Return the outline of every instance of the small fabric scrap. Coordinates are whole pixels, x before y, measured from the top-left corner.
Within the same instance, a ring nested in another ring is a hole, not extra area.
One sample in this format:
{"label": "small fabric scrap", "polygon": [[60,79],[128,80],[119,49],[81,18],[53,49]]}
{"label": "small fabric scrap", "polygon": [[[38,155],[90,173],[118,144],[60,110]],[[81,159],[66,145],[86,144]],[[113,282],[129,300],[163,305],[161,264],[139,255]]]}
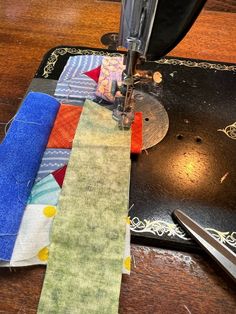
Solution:
{"label": "small fabric scrap", "polygon": [[26,204],[36,176],[56,115],[59,108],[59,102],[46,94],[30,92],[25,99],[14,119],[0,147],[0,239],[0,260],[10,260]]}
{"label": "small fabric scrap", "polygon": [[83,73],[93,79],[95,82],[98,82],[100,74],[101,68],[101,66],[98,66],[98,67],[92,70],[85,72]]}
{"label": "small fabric scrap", "polygon": [[37,182],[41,180],[48,175],[61,168],[67,164],[70,157],[71,150],[69,149],[51,149],[47,148],[44,153],[37,175],[35,182],[36,181]]}
{"label": "small fabric scrap", "polygon": [[48,148],[66,148],[68,149],[72,147],[72,144],[74,136],[79,120],[82,111],[82,107],[80,106],[68,105],[64,105],[62,104],[59,110],[48,142],[47,147]]}
{"label": "small fabric scrap", "polygon": [[28,204],[46,204],[57,205],[59,197],[61,190],[61,188],[57,182],[52,174],[51,174],[44,178],[40,181],[35,184],[34,185],[32,189],[28,200]]}
{"label": "small fabric scrap", "polygon": [[31,204],[26,206],[17,238],[15,244],[12,256],[10,262],[1,263],[0,266],[26,266],[40,264],[46,264],[48,259],[49,246],[50,242],[50,232],[54,218],[57,213],[57,207],[50,205],[35,204]]}
{"label": "small fabric scrap", "polygon": [[91,101],[86,100],[73,143],[72,151],[59,201],[59,211],[53,226],[52,241],[47,269],[38,309],[38,313],[85,313],[112,314],[118,312],[122,265],[123,263],[126,224],[125,220],[127,216],[129,197],[130,165],[130,143],[131,139],[130,130],[120,130],[116,122],[111,117],[111,112],[107,109],[96,104]]}
{"label": "small fabric scrap", "polygon": [[62,187],[64,180],[65,175],[67,167],[67,165],[65,165],[65,166],[53,172],[52,174],[54,178],[60,187],[62,188]]}
{"label": "small fabric scrap", "polygon": [[131,153],[135,154],[139,154],[142,152],[143,140],[142,142],[143,137],[143,133],[142,135],[143,129],[143,123],[142,112],[135,112],[134,120],[131,127],[132,128],[131,143]]}
{"label": "small fabric scrap", "polygon": [[86,99],[94,99],[97,85],[97,83],[94,79],[93,75],[87,75],[89,71],[96,69],[95,70],[97,71],[102,62],[103,56],[91,55],[81,55],[79,56],[73,56],[69,58],[67,63],[58,81],[55,92],[55,96],[65,100],[74,99],[79,99],[82,101]]}
{"label": "small fabric scrap", "polygon": [[102,61],[101,70],[96,91],[96,96],[100,97],[109,102],[114,102],[113,84],[116,82],[117,85],[120,85],[122,82],[122,73],[125,67],[123,63],[123,57],[113,57],[105,56]]}

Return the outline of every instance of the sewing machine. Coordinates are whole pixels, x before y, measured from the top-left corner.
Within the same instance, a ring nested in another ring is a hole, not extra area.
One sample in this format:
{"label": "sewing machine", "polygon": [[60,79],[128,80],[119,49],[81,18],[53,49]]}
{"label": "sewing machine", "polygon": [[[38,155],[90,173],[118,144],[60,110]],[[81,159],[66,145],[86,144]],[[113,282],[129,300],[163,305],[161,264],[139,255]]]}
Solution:
{"label": "sewing machine", "polygon": [[[166,121],[164,125],[167,132],[168,126],[168,119],[167,115],[161,107],[156,98],[140,91],[136,94],[134,86],[141,80],[140,74],[136,74],[136,65],[145,61],[157,60],[172,50],[185,35],[191,27],[201,10],[207,0],[122,0],[122,7],[120,23],[119,46],[124,47],[128,50],[125,62],[125,69],[123,73],[123,82],[121,86],[115,86],[114,93],[119,91],[118,95],[115,99],[116,109],[113,110],[113,117],[118,123],[121,128],[130,128],[134,117],[134,108],[141,109],[146,116],[146,121],[149,121],[148,113],[152,112],[152,120],[158,120],[160,116],[160,111],[162,111],[161,116]],[[144,141],[144,148],[148,148],[158,143],[163,136],[152,136],[151,140]],[[150,133],[150,127],[148,127],[144,133]],[[158,106],[160,110],[155,110]],[[158,128],[158,122],[155,127]],[[157,135],[159,130],[155,130],[156,131]]]}
{"label": "sewing machine", "polygon": [[[132,156],[132,165],[130,191],[130,214],[132,243],[154,245],[180,249],[197,250],[195,245],[172,220],[171,214],[176,208],[184,211],[201,225],[210,230],[216,237],[220,234],[227,234],[228,247],[235,249],[235,190],[235,176],[233,172],[235,168],[235,148],[234,144],[235,134],[235,65],[214,61],[193,59],[184,59],[180,57],[162,57],[172,49],[183,37],[189,29],[200,11],[205,1],[187,0],[161,0],[157,1],[145,0],[124,0],[122,6],[119,45],[125,47],[125,52],[114,47],[116,34],[112,33],[104,34],[102,38],[112,39],[110,43],[101,42],[110,49],[69,46],[55,47],[46,54],[29,89],[54,95],[57,82],[70,56],[89,54],[107,56],[125,56],[125,69],[123,75],[123,83],[120,87],[114,81],[114,89],[117,93],[116,104],[108,103],[98,98],[97,102],[112,111],[116,107],[112,115],[122,127],[129,127],[135,112],[143,112],[143,149],[148,149],[137,157]],[[187,39],[185,45],[185,58],[192,47],[186,48]],[[203,41],[199,52],[208,43]],[[68,99],[69,103],[75,101]]]}

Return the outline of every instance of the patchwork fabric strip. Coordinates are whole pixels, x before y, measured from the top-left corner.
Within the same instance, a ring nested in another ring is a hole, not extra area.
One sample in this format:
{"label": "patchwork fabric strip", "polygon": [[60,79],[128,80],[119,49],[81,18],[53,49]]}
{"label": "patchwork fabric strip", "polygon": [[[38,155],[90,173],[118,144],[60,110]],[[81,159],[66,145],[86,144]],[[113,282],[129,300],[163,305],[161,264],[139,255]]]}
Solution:
{"label": "patchwork fabric strip", "polygon": [[55,206],[49,205],[34,204],[34,205],[31,204],[26,207],[17,238],[15,244],[11,260],[10,262],[0,263],[0,266],[26,266],[38,264],[45,264],[47,263],[50,240],[50,232],[52,224],[54,218],[57,213],[57,210]]}
{"label": "patchwork fabric strip", "polygon": [[102,62],[103,56],[89,55],[82,55],[78,56],[74,56],[69,58],[67,63],[58,81],[55,92],[55,96],[65,100],[70,99],[79,99],[82,101],[87,98],[92,99],[96,96],[95,95],[97,84],[96,80],[97,74],[93,75],[90,75],[86,72],[90,72],[92,70],[98,71],[99,67]]}
{"label": "patchwork fabric strip", "polygon": [[45,94],[37,93],[33,93],[28,94],[13,121],[4,140],[0,146],[0,238],[0,260],[4,260],[9,261],[11,257],[16,238],[18,232],[25,207],[37,173],[56,115],[59,108],[59,103],[53,98]]}
{"label": "patchwork fabric strip", "polygon": [[[75,133],[83,107],[79,106],[71,105],[64,105],[62,104],[57,115],[55,123],[51,133],[47,147],[58,148],[71,148],[73,140]],[[131,153],[136,154],[141,153],[142,149],[142,113],[136,111],[134,121],[132,124],[131,149]],[[43,161],[42,165],[46,163],[44,161],[49,160],[49,156],[42,159]],[[42,171],[45,171],[40,169],[39,174],[40,178],[42,178]],[[39,179],[37,176],[37,182]]]}
{"label": "patchwork fabric strip", "polygon": [[48,265],[38,309],[38,313],[99,313],[110,314],[118,312],[119,299],[123,258],[127,211],[128,212],[130,168],[130,131],[119,130],[117,122],[112,119],[110,111],[90,101],[86,101],[75,136],[70,160],[67,169],[59,202],[60,211],[54,222],[52,240]]}
{"label": "patchwork fabric strip", "polygon": [[[9,262],[4,262],[0,261],[0,267],[18,267],[36,265],[47,265],[48,257],[50,250],[50,237],[53,219],[57,212],[57,208],[51,205],[31,204],[25,208],[19,232],[17,236],[11,259]],[[126,225],[125,246],[122,273],[125,274],[130,275],[131,267],[130,244],[131,235],[130,232],[130,226],[128,221]]]}
{"label": "patchwork fabric strip", "polygon": [[58,169],[59,169],[65,165],[67,165],[68,161],[70,157],[71,150],[69,149],[49,149],[47,148],[44,153],[43,156],[37,175],[35,182],[36,181],[37,182],[41,180],[48,175]]}
{"label": "patchwork fabric strip", "polygon": [[61,188],[57,182],[52,174],[51,174],[44,178],[40,181],[35,184],[32,189],[28,200],[28,204],[46,204],[57,205],[61,189]]}
{"label": "patchwork fabric strip", "polygon": [[123,57],[108,57],[108,56],[103,58],[101,69],[101,73],[100,74],[96,91],[96,95],[102,98],[107,101],[112,102],[114,102],[114,96],[112,92],[114,83],[117,82],[118,85],[120,85],[122,81],[122,73],[125,67],[123,63]]}
{"label": "patchwork fabric strip", "polygon": [[71,148],[76,129],[77,127],[82,110],[82,106],[64,105],[62,104],[59,110],[48,142],[47,147],[50,148]]}

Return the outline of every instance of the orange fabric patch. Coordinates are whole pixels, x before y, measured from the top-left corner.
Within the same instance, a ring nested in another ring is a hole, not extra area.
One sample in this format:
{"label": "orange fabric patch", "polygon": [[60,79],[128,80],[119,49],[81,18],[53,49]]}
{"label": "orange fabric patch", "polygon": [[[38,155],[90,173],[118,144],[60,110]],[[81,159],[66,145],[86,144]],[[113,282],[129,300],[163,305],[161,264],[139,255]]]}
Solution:
{"label": "orange fabric patch", "polygon": [[75,133],[79,120],[83,107],[79,106],[69,105],[63,105],[62,103],[59,110],[52,130],[49,139],[47,146],[47,148],[72,148],[72,144],[74,137]]}
{"label": "orange fabric patch", "polygon": [[134,122],[132,124],[131,144],[131,153],[136,154],[140,154],[142,151],[142,112],[135,112]]}

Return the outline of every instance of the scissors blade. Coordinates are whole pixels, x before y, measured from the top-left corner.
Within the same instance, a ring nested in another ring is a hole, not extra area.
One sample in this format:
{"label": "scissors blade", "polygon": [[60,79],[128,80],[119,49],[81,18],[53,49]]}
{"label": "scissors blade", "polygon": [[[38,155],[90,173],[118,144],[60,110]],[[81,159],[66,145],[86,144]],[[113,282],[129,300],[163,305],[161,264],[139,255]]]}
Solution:
{"label": "scissors blade", "polygon": [[193,237],[206,252],[210,254],[217,263],[231,276],[234,281],[236,281],[236,256],[231,250],[221,243],[216,239],[208,232],[183,212],[179,210],[174,210],[173,214],[182,227]]}

